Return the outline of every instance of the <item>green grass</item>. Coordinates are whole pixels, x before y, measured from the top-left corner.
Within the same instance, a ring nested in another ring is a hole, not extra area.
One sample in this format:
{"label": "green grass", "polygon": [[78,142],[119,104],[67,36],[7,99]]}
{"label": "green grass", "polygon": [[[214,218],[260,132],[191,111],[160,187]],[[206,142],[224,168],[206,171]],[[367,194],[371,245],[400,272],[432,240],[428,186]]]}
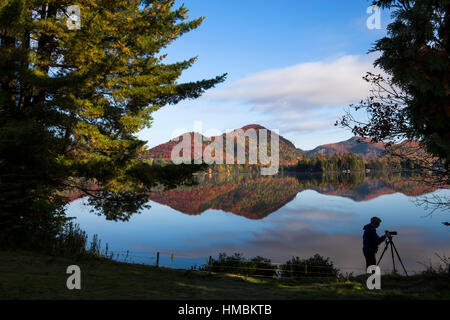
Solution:
{"label": "green grass", "polygon": [[[355,277],[351,281],[314,283],[310,282],[292,282],[212,274],[204,272],[167,269],[141,265],[120,263],[104,259],[93,259],[75,260],[22,251],[0,251],[0,299],[221,299],[248,299],[253,300],[276,299],[450,299],[450,280],[448,275],[435,273],[408,277],[382,276],[382,291],[369,291],[365,286],[365,276]],[[82,273],[82,290],[67,290],[66,285],[66,267],[73,264],[79,265]]]}

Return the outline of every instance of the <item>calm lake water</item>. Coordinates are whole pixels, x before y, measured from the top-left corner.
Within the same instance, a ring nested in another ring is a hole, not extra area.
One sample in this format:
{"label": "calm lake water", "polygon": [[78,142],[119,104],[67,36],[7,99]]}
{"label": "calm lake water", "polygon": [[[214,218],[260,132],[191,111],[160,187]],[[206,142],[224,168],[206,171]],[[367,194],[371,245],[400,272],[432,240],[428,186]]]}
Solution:
{"label": "calm lake water", "polygon": [[[316,253],[330,258],[342,272],[363,273],[365,265],[362,249],[362,227],[369,222],[372,216],[379,216],[383,221],[377,232],[381,235],[386,230],[399,231],[394,241],[407,270],[411,272],[423,270],[425,265],[439,263],[437,254],[450,256],[450,228],[443,225],[443,221],[449,221],[449,212],[437,211],[432,214],[423,207],[417,205],[416,200],[431,195],[450,197],[450,189],[436,189],[423,185],[420,180],[399,174],[373,176],[359,175],[331,176],[290,176],[261,177],[257,175],[223,176],[201,176],[197,186],[180,188],[168,191],[158,190],[149,195],[151,208],[133,215],[128,222],[113,222],[92,213],[82,198],[69,205],[68,212],[90,236],[97,233],[103,245],[108,242],[109,250],[121,255],[118,260],[123,260],[125,253],[129,251],[128,261],[155,265],[156,252],[161,252],[160,265],[176,268],[188,268],[192,266],[205,264],[209,256],[217,257],[219,253],[241,253],[248,258],[262,256],[283,264],[292,257],[308,258]],[[392,271],[392,258],[386,254],[381,264],[382,272]],[[379,253],[385,248],[382,243]]]}

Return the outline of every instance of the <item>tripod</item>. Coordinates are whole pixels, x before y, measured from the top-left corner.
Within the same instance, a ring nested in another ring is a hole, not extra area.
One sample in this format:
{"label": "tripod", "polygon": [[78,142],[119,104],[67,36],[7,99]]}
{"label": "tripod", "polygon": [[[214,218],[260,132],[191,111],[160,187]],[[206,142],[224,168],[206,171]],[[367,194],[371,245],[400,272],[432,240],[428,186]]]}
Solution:
{"label": "tripod", "polygon": [[406,275],[408,276],[407,272],[403,264],[399,254],[392,239],[392,237],[391,235],[387,237],[385,241],[386,244],[384,249],[378,261],[377,266],[379,265],[384,255],[390,245],[391,251],[393,266],[394,273],[397,273],[396,268],[394,256],[394,250],[401,265]]}

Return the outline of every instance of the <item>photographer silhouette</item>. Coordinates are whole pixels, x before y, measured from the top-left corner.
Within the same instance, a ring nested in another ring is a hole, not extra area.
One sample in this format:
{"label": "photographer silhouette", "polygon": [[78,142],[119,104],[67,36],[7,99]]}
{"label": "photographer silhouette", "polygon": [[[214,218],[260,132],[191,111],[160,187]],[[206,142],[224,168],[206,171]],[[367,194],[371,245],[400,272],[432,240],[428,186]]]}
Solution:
{"label": "photographer silhouette", "polygon": [[377,217],[372,217],[370,223],[364,226],[363,231],[364,229],[363,240],[363,253],[365,257],[366,263],[366,268],[372,265],[377,265],[376,258],[376,254],[378,250],[378,246],[386,239],[386,235],[380,237],[376,232],[376,228],[380,226],[382,220]]}

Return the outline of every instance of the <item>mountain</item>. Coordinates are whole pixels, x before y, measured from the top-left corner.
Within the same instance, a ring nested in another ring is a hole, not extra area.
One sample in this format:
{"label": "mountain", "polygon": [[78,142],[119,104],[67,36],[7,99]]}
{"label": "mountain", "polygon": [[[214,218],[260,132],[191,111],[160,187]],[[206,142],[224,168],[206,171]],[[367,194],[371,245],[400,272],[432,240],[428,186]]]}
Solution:
{"label": "mountain", "polygon": [[[226,139],[237,133],[238,130],[242,130],[244,133],[248,133],[248,130],[256,130],[257,134],[262,129],[267,130],[267,142],[270,149],[272,134],[277,135],[276,133],[261,126],[256,124],[252,124],[219,136],[205,137],[199,133],[189,132],[191,140],[191,158],[193,159],[200,155],[196,154],[196,151],[194,147],[194,138],[202,146],[202,153],[207,146],[218,139],[222,139],[223,144],[224,160],[226,156]],[[280,164],[285,165],[296,164],[298,158],[304,153],[299,149],[297,149],[293,143],[279,135]],[[182,141],[182,136],[179,136],[178,138],[157,146],[147,151],[143,156],[144,159],[171,160],[172,149]],[[259,151],[260,144],[258,138],[254,139],[251,135],[247,139],[244,147],[246,158],[248,161],[249,146],[252,142],[255,143]],[[237,146],[234,149],[234,154],[236,154]],[[235,138],[236,146],[239,142]]]}
{"label": "mountain", "polygon": [[372,143],[370,139],[367,139],[359,137],[352,137],[351,139],[337,143],[327,144],[319,146],[312,150],[306,152],[306,154],[310,156],[315,155],[329,155],[349,153],[353,153],[362,156],[364,160],[377,157],[382,156],[385,149],[385,143]]}
{"label": "mountain", "polygon": [[[279,135],[280,149],[280,165],[296,164],[298,158],[305,154],[309,156],[318,155],[328,155],[350,153],[362,156],[366,160],[380,156],[382,156],[385,149],[385,143],[372,143],[370,139],[358,137],[353,137],[348,140],[319,146],[312,150],[306,151],[296,148],[292,142]],[[194,148],[194,139],[197,139],[202,146],[202,153],[208,145],[217,138],[224,138],[228,135],[234,133],[238,130],[242,130],[246,133],[250,128],[255,130],[264,129],[268,130],[268,141],[269,143],[271,134],[276,134],[260,125],[255,124],[245,126],[230,133],[219,136],[211,137],[205,143],[205,137],[198,133],[190,132],[191,140],[191,156],[193,159],[195,155]],[[170,141],[157,146],[147,151],[143,158],[149,159],[170,160],[172,150],[181,140],[176,141]],[[245,148],[247,156],[248,154],[248,142]],[[226,147],[224,142],[224,155],[226,152]]]}

